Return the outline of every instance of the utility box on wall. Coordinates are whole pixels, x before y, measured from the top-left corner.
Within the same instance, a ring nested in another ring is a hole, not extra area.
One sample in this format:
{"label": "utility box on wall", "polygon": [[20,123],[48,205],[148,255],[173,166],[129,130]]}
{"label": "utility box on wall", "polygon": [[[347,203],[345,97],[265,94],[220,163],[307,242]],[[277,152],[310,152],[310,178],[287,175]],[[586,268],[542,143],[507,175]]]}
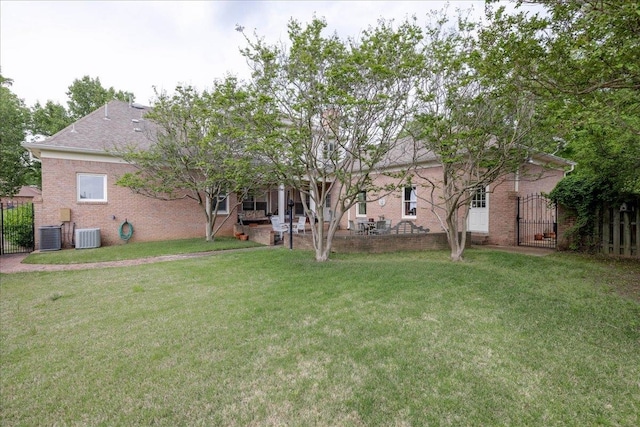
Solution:
{"label": "utility box on wall", "polygon": [[60,211],[60,221],[63,222],[70,222],[71,220],[71,209],[69,208],[61,208]]}

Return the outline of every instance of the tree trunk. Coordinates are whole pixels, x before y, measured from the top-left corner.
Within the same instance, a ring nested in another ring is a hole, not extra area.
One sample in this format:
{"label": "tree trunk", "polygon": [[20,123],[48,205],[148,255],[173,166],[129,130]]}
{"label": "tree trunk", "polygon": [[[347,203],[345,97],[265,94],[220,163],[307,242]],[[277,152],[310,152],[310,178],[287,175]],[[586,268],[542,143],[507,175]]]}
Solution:
{"label": "tree trunk", "polygon": [[315,251],[315,259],[319,262],[323,262],[328,260],[328,253],[326,247],[325,232],[323,222],[324,224],[323,212],[318,212],[318,208],[316,210],[314,219],[310,219],[313,221],[318,220],[313,225],[313,243]]}
{"label": "tree trunk", "polygon": [[[463,260],[464,242],[461,242],[461,234],[458,230],[458,217],[457,212],[451,212],[447,217],[447,236],[450,247],[451,254],[450,256],[452,261],[457,262]],[[463,237],[465,233],[462,233]]]}
{"label": "tree trunk", "polygon": [[315,252],[315,259],[319,262],[324,262],[329,260],[330,256],[333,238],[338,228],[338,226],[343,215],[342,211],[336,210],[330,221],[328,230],[324,231],[324,222],[323,213],[318,214],[318,222],[314,224],[313,231],[314,229],[313,241]]}
{"label": "tree trunk", "polygon": [[208,242],[213,241],[213,219],[214,217],[212,211],[212,201],[208,194],[205,198],[205,212],[207,220],[206,229],[206,241]]}

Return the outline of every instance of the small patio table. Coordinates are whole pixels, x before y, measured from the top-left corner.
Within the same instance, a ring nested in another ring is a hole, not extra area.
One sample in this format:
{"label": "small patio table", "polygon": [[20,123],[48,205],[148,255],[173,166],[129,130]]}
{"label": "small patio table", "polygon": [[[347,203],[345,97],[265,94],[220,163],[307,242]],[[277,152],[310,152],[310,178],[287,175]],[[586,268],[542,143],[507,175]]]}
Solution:
{"label": "small patio table", "polygon": [[358,221],[358,225],[361,230],[364,234],[369,234],[370,231],[375,228],[376,223],[374,221],[363,219],[359,220]]}

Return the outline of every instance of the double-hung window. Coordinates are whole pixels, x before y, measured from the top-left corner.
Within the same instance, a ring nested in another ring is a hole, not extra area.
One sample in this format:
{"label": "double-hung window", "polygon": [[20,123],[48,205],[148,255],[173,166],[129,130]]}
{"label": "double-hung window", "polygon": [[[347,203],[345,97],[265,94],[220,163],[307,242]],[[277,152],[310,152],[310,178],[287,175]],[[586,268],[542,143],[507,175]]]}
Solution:
{"label": "double-hung window", "polygon": [[357,205],[356,216],[366,216],[367,214],[366,191],[362,191],[358,193],[358,201]]}
{"label": "double-hung window", "polygon": [[402,217],[415,218],[417,214],[417,200],[416,185],[411,185],[413,186],[408,186],[403,189],[403,208]]}
{"label": "double-hung window", "polygon": [[221,193],[212,201],[217,204],[213,207],[215,209],[217,205],[217,212],[219,214],[224,214],[222,215],[228,214],[228,194],[225,194]]}
{"label": "double-hung window", "polygon": [[77,202],[107,202],[107,176],[104,174],[99,174],[79,173],[77,176]]}
{"label": "double-hung window", "polygon": [[336,147],[335,140],[331,139],[324,141],[323,146],[323,158],[324,160],[328,160],[332,158],[336,149]]}

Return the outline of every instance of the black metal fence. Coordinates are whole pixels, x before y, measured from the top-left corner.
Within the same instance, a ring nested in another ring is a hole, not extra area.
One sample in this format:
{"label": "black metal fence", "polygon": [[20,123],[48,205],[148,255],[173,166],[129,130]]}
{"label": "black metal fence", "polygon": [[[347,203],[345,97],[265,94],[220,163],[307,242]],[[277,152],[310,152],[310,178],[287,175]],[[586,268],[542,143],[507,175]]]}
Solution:
{"label": "black metal fence", "polygon": [[20,253],[28,253],[34,251],[35,245],[35,228],[33,203],[27,202],[9,202],[0,204],[0,255]]}
{"label": "black metal fence", "polygon": [[517,224],[517,244],[520,246],[526,246],[552,248],[557,246],[557,205],[541,194],[532,194],[525,197],[518,197]]}

